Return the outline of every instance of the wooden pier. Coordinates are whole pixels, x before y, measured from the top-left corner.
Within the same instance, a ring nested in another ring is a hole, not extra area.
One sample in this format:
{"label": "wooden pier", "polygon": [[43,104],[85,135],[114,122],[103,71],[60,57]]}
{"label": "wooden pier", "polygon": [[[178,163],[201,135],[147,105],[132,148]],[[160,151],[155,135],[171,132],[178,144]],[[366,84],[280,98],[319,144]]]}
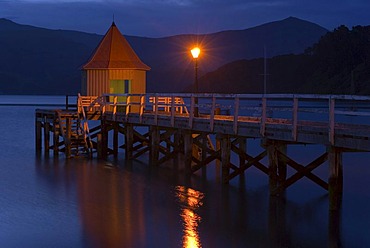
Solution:
{"label": "wooden pier", "polygon": [[[46,155],[53,151],[54,156],[58,156],[60,152],[64,152],[67,158],[84,155],[106,158],[111,155],[118,156],[119,149],[124,149],[125,159],[135,159],[149,152],[150,165],[159,165],[183,153],[186,174],[191,174],[201,170],[204,174],[208,165],[214,161],[219,161],[221,165],[222,182],[227,183],[253,166],[269,176],[270,193],[276,196],[302,178],[305,177],[329,192],[330,209],[337,209],[343,186],[342,153],[347,152],[370,151],[370,97],[349,96],[301,95],[246,95],[198,94],[107,94],[100,96],[78,96],[77,110],[49,110],[37,109],[35,113],[36,151],[40,154],[43,149]],[[287,152],[288,146],[297,144],[317,144],[325,146],[325,152],[306,165],[300,164],[289,157]],[[257,155],[251,155],[247,148],[247,139],[259,139],[263,151]],[[325,163],[329,164],[329,174],[326,181],[314,174],[313,170]],[[296,173],[288,177],[287,168],[292,168]],[[123,143],[119,144],[119,135],[124,135]],[[231,157],[238,157],[238,163],[232,162]],[[195,116],[195,109],[199,110],[199,115]],[[261,161],[267,157],[267,165]]]}

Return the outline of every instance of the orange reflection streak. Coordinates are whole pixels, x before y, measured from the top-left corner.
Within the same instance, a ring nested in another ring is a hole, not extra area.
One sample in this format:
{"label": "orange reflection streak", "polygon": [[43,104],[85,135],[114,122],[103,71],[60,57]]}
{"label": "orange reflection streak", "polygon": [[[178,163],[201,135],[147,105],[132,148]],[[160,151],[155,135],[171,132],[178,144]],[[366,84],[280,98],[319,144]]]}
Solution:
{"label": "orange reflection streak", "polygon": [[197,228],[201,218],[195,211],[203,204],[202,201],[204,194],[198,191],[188,188],[183,187],[185,186],[176,186],[176,195],[181,203],[182,209],[180,216],[182,217],[184,223],[183,224],[184,228],[183,245],[184,248],[200,248],[201,244],[199,234]]}

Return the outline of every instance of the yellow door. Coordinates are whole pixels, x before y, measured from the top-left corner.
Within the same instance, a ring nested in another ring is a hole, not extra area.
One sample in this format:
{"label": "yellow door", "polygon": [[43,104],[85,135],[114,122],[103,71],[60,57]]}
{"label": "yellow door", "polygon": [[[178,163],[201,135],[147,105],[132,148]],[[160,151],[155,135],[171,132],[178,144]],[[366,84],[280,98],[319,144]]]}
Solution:
{"label": "yellow door", "polygon": [[[126,94],[131,93],[131,87],[130,80],[110,80],[110,94]],[[126,97],[121,96],[117,98],[118,103],[119,102],[126,102]],[[113,97],[110,97],[109,101],[113,102]]]}

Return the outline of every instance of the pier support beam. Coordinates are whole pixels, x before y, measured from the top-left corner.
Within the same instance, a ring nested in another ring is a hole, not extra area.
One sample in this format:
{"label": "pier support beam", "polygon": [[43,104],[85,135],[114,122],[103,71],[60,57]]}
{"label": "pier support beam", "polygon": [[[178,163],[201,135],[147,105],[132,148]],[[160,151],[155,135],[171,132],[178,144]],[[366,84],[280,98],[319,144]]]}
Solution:
{"label": "pier support beam", "polygon": [[338,148],[331,146],[327,148],[328,153],[329,169],[328,187],[329,195],[329,209],[332,210],[338,210],[340,206],[342,193],[343,191],[343,180],[342,157],[342,150]]}
{"label": "pier support beam", "polygon": [[191,166],[192,168],[193,148],[193,138],[191,132],[185,132],[183,133],[184,145],[184,153],[185,171],[187,175],[190,175],[192,173]]}
{"label": "pier support beam", "polygon": [[[241,152],[242,150],[242,154],[239,154],[239,166],[241,169],[244,165],[245,161],[246,160],[245,155],[247,152],[247,139],[243,137],[239,137],[238,140],[239,148]],[[240,174],[243,175],[245,174]]]}
{"label": "pier support beam", "polygon": [[118,149],[119,147],[118,142],[119,126],[118,122],[114,122],[113,125],[113,152],[114,158],[117,158],[118,156]]}
{"label": "pier support beam", "polygon": [[159,155],[160,137],[160,131],[158,127],[156,126],[151,126],[149,131],[150,135],[149,138],[150,136],[150,164],[153,165],[158,165]]}
{"label": "pier support beam", "polygon": [[203,132],[201,139],[202,144],[201,151],[202,170],[202,174],[203,178],[206,178],[207,172],[207,164],[205,162],[207,157],[208,141],[208,135],[204,133]]}
{"label": "pier support beam", "polygon": [[60,130],[59,122],[55,119],[54,118],[53,127],[53,151],[54,157],[58,157],[59,155],[59,142]]}
{"label": "pier support beam", "polygon": [[284,154],[286,157],[287,151],[287,145],[284,143],[276,141],[270,141],[272,140],[268,141],[265,141],[266,148],[268,153],[269,165],[269,185],[270,191],[273,195],[274,194],[277,187],[278,187],[285,182],[287,173],[287,164],[283,156],[280,156],[280,154]]}
{"label": "pier support beam", "polygon": [[228,184],[229,182],[230,166],[231,146],[231,141],[229,136],[227,135],[223,135],[219,137],[221,144],[221,155],[222,177],[222,181],[224,184]]}
{"label": "pier support beam", "polygon": [[50,125],[47,118],[45,118],[44,123],[44,140],[45,154],[47,155],[49,154],[50,144]]}
{"label": "pier support beam", "polygon": [[126,150],[125,153],[125,157],[128,161],[129,160],[133,158],[133,152],[134,134],[134,130],[133,125],[129,124],[126,124],[125,127],[125,146]]}
{"label": "pier support beam", "polygon": [[108,154],[108,124],[105,116],[102,116],[101,123],[101,150],[101,157],[102,159],[106,159]]}
{"label": "pier support beam", "polygon": [[67,158],[70,158],[72,154],[71,153],[72,148],[71,147],[71,136],[72,122],[71,118],[67,117],[66,120],[66,133],[64,143],[65,141],[65,154]]}
{"label": "pier support beam", "polygon": [[35,141],[36,153],[39,154],[41,153],[42,147],[42,124],[38,117],[36,115],[35,128],[35,136],[36,140]]}

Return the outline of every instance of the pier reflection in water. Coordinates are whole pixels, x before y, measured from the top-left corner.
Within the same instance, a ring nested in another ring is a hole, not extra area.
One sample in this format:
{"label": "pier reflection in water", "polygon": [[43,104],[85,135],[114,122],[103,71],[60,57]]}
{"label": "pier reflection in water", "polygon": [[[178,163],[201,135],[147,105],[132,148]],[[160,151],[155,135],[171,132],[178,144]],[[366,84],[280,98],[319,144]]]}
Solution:
{"label": "pier reflection in water", "polygon": [[[69,218],[73,218],[75,206],[78,214],[74,217],[80,220],[82,232],[74,234],[82,239],[84,247],[203,247],[340,247],[342,243],[341,212],[329,214],[327,208],[328,200],[326,194],[303,201],[290,195],[283,197],[268,197],[268,186],[247,188],[246,182],[251,181],[248,176],[239,179],[237,185],[221,186],[210,179],[206,180],[196,177],[188,181],[173,177],[172,168],[151,168],[144,164],[136,162],[119,167],[115,162],[97,162],[81,159],[61,161],[50,159],[38,162],[37,168],[38,180],[42,188],[57,187],[66,191],[58,197],[67,198],[76,197],[75,204],[71,204],[65,211]],[[252,173],[252,177],[264,176]],[[67,223],[63,228],[70,228]]]}

